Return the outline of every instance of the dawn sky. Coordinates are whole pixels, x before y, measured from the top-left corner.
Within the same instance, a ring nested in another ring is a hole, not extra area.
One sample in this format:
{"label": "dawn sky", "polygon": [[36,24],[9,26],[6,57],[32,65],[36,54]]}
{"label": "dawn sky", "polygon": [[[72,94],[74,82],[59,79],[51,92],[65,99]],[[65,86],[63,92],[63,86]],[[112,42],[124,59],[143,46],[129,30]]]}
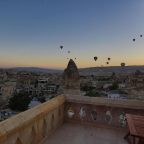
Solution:
{"label": "dawn sky", "polygon": [[[66,58],[77,58],[76,61],[78,67],[91,67],[105,65],[108,57],[111,57],[110,65],[120,65],[121,62],[124,62],[128,65],[143,65],[144,63],[144,0],[0,0],[0,67],[28,66],[52,68],[65,68],[69,59]],[[92,59],[95,55],[99,58],[96,62]],[[61,45],[65,46],[62,50],[58,47]],[[135,38],[135,43],[131,40]],[[69,49],[72,53],[68,54]],[[139,36],[143,33],[143,37]]]}

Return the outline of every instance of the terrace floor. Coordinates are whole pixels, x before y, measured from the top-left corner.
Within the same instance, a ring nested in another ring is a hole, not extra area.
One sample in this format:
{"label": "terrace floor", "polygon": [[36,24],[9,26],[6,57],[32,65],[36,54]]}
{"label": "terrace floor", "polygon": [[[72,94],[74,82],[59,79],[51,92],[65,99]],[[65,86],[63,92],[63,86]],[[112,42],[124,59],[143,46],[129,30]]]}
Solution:
{"label": "terrace floor", "polygon": [[126,133],[124,130],[121,130],[109,128],[100,128],[91,126],[75,124],[67,123],[66,122],[63,126],[58,129],[50,136],[47,139],[44,143],[45,144],[127,144],[127,143],[123,138]]}

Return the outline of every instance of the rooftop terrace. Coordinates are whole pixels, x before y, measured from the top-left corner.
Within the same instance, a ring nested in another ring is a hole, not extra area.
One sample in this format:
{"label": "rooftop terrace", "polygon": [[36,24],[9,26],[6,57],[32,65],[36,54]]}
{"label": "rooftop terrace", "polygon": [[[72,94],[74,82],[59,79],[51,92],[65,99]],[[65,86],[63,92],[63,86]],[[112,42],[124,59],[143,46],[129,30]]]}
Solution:
{"label": "rooftop terrace", "polygon": [[120,101],[114,100],[106,99],[75,96],[65,96],[61,95],[56,97],[51,100],[19,114],[4,121],[0,122],[0,144],[58,144],[56,143],[63,144],[98,144],[125,144],[127,143],[123,138],[127,131],[127,126],[125,120],[125,113],[137,114],[144,115],[144,101],[128,100],[118,100]]}
{"label": "rooftop terrace", "polygon": [[119,129],[99,127],[95,127],[86,125],[74,124],[70,123],[66,123],[60,127],[56,132],[46,139],[44,143],[43,144],[79,144],[127,144],[127,143],[123,138],[126,132],[125,130]]}

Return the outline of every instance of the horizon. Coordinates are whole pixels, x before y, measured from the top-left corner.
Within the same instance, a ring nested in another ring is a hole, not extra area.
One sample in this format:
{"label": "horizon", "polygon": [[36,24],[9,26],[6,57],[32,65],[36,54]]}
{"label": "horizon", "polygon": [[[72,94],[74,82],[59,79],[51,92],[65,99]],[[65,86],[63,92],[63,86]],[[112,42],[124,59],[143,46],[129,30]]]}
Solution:
{"label": "horizon", "polygon": [[[71,1],[63,0],[59,1],[55,0],[51,1],[45,0],[27,0],[23,1],[15,0],[12,1],[9,0],[5,1],[0,1],[0,16],[1,20],[0,27],[0,67],[10,68],[11,67],[36,67],[56,69],[64,69],[68,62],[67,58],[76,59],[76,63],[79,68],[93,67],[110,66],[120,66],[120,62],[124,62],[128,65],[144,65],[144,59],[143,55],[144,51],[143,47],[144,45],[144,1],[142,0],[137,1],[133,0],[112,0],[108,1],[104,0],[81,0],[79,1],[75,0]],[[108,66],[106,63],[109,56],[111,59]],[[94,56],[98,56],[98,60],[94,61]],[[59,49],[62,44],[63,49]]]}
{"label": "horizon", "polygon": [[[38,69],[36,68],[40,69],[44,69],[57,70],[63,70],[67,67],[63,68],[56,68],[44,67],[40,67],[26,66],[20,66],[16,67],[0,67],[0,69],[9,69],[22,68],[34,68]],[[81,67],[79,68],[78,66],[78,69],[82,69],[93,68],[108,68],[115,67],[113,68],[118,67],[122,67],[118,65],[114,65],[116,66],[102,66],[88,67]],[[144,67],[144,65],[127,65],[124,67]]]}

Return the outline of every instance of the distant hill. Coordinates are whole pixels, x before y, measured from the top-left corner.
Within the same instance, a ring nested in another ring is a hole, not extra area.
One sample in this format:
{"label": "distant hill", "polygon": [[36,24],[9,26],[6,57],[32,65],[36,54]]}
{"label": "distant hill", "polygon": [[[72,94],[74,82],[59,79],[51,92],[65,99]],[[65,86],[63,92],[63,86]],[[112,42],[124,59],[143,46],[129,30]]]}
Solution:
{"label": "distant hill", "polygon": [[137,70],[141,70],[139,71],[144,72],[144,66],[126,66],[123,68],[119,66],[112,66],[108,67],[97,67],[83,68],[79,69],[79,73],[82,75],[89,75],[103,73],[113,73],[111,72],[118,73],[133,73]]}
{"label": "distant hill", "polygon": [[[79,71],[80,75],[92,75],[106,73],[113,73],[111,72],[120,73],[132,73],[136,71],[137,70],[141,70],[139,71],[144,72],[144,66],[126,66],[123,68],[119,66],[111,66],[109,67],[94,67],[84,68],[80,68]],[[32,72],[41,73],[63,73],[64,70],[54,69],[47,68],[33,67],[15,67],[13,68],[8,68],[5,70],[11,70],[19,72],[22,71]],[[2,68],[1,70],[3,70]]]}
{"label": "distant hill", "polygon": [[23,71],[30,72],[43,73],[62,73],[63,71],[64,70],[52,69],[46,68],[32,67],[13,67],[15,68],[10,68],[7,70],[13,70],[18,72]]}

